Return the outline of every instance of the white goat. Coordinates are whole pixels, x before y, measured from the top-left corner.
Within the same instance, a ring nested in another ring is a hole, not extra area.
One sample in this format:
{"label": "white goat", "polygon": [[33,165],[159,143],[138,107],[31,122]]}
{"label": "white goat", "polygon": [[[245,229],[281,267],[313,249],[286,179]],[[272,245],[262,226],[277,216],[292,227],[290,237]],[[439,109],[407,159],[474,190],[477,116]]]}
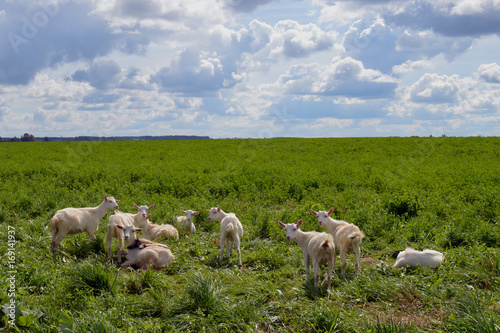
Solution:
{"label": "white goat", "polygon": [[306,278],[309,279],[310,267],[311,258],[315,275],[315,288],[318,289],[319,279],[320,264],[328,264],[328,281],[327,290],[331,288],[332,275],[335,265],[335,248],[332,235],[322,232],[322,233],[313,231],[309,232],[304,232],[299,229],[302,224],[302,219],[296,224],[285,224],[279,221],[279,225],[286,230],[286,237],[288,241],[295,239],[297,243],[301,248],[304,258],[304,263],[306,271]]}
{"label": "white goat", "polygon": [[408,246],[405,250],[400,252],[397,257],[394,267],[402,268],[409,266],[410,268],[425,267],[438,267],[442,263],[444,259],[444,255],[438,251],[426,249],[419,251],[413,248],[408,243]]}
{"label": "white goat", "polygon": [[183,223],[184,227],[191,233],[195,233],[196,229],[195,224],[194,226],[193,219],[194,215],[198,215],[199,213],[198,211],[188,210],[184,211],[180,212],[186,215],[184,216],[179,216],[176,218],[178,223]]}
{"label": "white goat", "polygon": [[55,215],[52,217],[50,227],[52,234],[51,247],[57,250],[60,243],[65,236],[69,234],[75,234],[85,232],[88,234],[90,241],[95,240],[94,232],[98,229],[100,220],[104,217],[109,210],[115,210],[119,208],[118,204],[119,200],[116,200],[112,197],[105,196],[103,201],[99,206],[90,208],[67,208],[57,211]]}
{"label": "white goat", "polygon": [[210,213],[208,219],[209,221],[216,220],[220,221],[221,228],[220,239],[220,256],[219,261],[223,260],[224,247],[228,248],[227,249],[227,259],[232,255],[233,245],[235,245],[238,256],[238,266],[242,267],[241,255],[240,246],[240,239],[243,235],[243,228],[241,223],[234,213],[226,213],[218,207],[216,207],[206,211]]}
{"label": "white goat", "polygon": [[360,255],[360,245],[362,240],[365,236],[363,232],[355,225],[341,220],[335,220],[329,216],[334,212],[332,207],[329,212],[323,211],[316,212],[311,210],[312,213],[317,216],[318,220],[320,226],[324,226],[328,233],[329,233],[333,236],[335,245],[340,251],[340,256],[342,264],[342,276],[345,276],[346,260],[346,254],[352,251],[355,255],[355,276],[357,276],[359,271]]}
{"label": "white goat", "polygon": [[117,228],[123,230],[124,238],[126,241],[128,252],[127,257],[127,261],[120,266],[127,267],[133,265],[137,266],[145,270],[149,267],[153,269],[158,270],[163,268],[174,262],[175,257],[167,246],[162,244],[143,239],[137,239],[135,233],[141,231],[141,229],[134,226],[125,226],[117,225]]}
{"label": "white goat", "polygon": [[171,238],[175,239],[179,239],[179,234],[177,229],[173,226],[169,224],[160,225],[154,224],[149,221],[150,215],[148,215],[146,221],[142,226],[143,230],[143,234],[145,238],[153,240],[162,238],[166,239]]}
{"label": "white goat", "polygon": [[136,214],[124,213],[117,211],[116,210],[115,214],[110,216],[109,221],[107,226],[107,230],[106,243],[107,243],[109,259],[111,260],[111,244],[113,238],[117,238],[119,243],[117,256],[118,258],[118,263],[121,263],[122,255],[122,249],[124,245],[124,237],[122,229],[121,229],[116,226],[120,225],[124,227],[127,226],[132,226],[140,227],[144,225],[147,219],[149,210],[153,208],[154,204],[148,207],[147,205],[137,206],[134,202],[133,206],[139,211]]}

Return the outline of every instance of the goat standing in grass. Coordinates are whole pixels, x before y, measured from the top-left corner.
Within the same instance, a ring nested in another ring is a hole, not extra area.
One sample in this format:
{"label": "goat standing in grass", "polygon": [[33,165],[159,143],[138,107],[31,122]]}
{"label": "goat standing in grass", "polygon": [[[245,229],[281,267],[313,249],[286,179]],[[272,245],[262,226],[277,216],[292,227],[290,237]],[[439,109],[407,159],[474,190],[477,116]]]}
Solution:
{"label": "goat standing in grass", "polygon": [[365,236],[363,232],[355,225],[341,220],[335,220],[329,216],[334,212],[332,207],[329,212],[323,211],[316,212],[313,210],[310,211],[318,218],[319,226],[324,226],[328,233],[329,233],[333,236],[335,245],[340,251],[340,256],[342,264],[342,276],[345,276],[346,262],[346,256],[351,250],[355,255],[355,276],[357,276],[359,272],[360,254],[360,245],[362,240]]}
{"label": "goat standing in grass", "polygon": [[223,260],[224,247],[228,248],[227,249],[227,257],[229,258],[232,253],[233,245],[236,246],[236,250],[238,255],[238,266],[242,267],[241,255],[240,246],[240,239],[243,235],[243,228],[241,223],[234,213],[226,213],[218,207],[216,207],[206,211],[210,213],[208,221],[216,220],[220,221],[221,228],[220,239],[220,256],[219,261]]}
{"label": "goat standing in grass", "polygon": [[103,201],[98,207],[76,208],[67,208],[57,211],[51,220],[50,227],[52,234],[51,246],[54,250],[58,249],[59,244],[66,235],[71,234],[75,234],[85,232],[88,234],[90,241],[95,240],[95,231],[99,228],[99,223],[109,210],[115,210],[119,208],[118,204],[119,200],[116,200],[112,197],[105,196]]}
{"label": "goat standing in grass", "polygon": [[299,229],[302,224],[302,219],[296,224],[285,224],[279,221],[279,225],[286,230],[286,239],[289,241],[295,239],[297,243],[301,248],[303,253],[306,272],[306,278],[309,279],[310,271],[310,260],[312,260],[313,267],[315,275],[315,289],[317,289],[319,284],[319,273],[321,264],[328,264],[328,282],[327,289],[331,289],[332,274],[335,264],[335,248],[332,236],[326,233],[313,231],[309,232],[304,232]]}

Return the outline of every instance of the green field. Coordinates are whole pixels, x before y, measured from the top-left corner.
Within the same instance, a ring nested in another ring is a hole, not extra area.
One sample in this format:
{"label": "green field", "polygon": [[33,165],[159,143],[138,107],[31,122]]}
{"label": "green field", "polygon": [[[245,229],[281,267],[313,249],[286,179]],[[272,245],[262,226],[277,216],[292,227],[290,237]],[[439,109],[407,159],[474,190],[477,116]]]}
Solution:
{"label": "green field", "polygon": [[[0,305],[0,331],[57,332],[351,332],[500,332],[500,138],[438,138],[284,139],[234,140],[0,143],[0,148]],[[175,263],[164,270],[140,272],[121,268],[114,261],[109,263],[104,242],[109,213],[100,223],[96,241],[89,244],[87,234],[67,236],[60,245],[62,252],[53,255],[50,250],[50,219],[57,210],[67,207],[88,207],[100,204],[105,194],[120,199],[120,211],[134,212],[133,204],[156,204],[150,220],[155,223],[171,223],[180,210],[193,209],[201,212],[195,220],[197,234],[189,235],[179,225],[180,239],[166,241],[176,257]],[[326,267],[322,268],[322,288],[316,292],[312,281],[306,281],[301,251],[296,242],[287,242],[278,222],[294,223],[303,218],[302,231],[322,230],[309,209],[326,210],[335,208],[333,217],[355,223],[367,235],[361,246],[363,257],[360,276],[354,278],[353,256],[349,256],[346,278],[340,277],[340,263],[338,259],[332,289],[326,292]],[[216,206],[237,214],[243,225],[242,252],[243,269],[238,269],[236,254],[219,264],[219,223],[208,221],[207,209]],[[445,253],[445,261],[439,269],[397,269],[392,267],[399,250],[404,249],[407,241],[420,248],[431,248]],[[8,315],[11,302],[15,303],[15,326]]]}

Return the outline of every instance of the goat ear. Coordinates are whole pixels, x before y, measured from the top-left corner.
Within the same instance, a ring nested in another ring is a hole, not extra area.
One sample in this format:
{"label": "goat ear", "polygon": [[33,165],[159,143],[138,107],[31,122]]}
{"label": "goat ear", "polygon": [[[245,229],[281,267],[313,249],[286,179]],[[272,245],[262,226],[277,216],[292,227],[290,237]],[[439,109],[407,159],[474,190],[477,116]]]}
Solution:
{"label": "goat ear", "polygon": [[333,206],[328,213],[328,215],[331,215],[333,213],[334,209]]}
{"label": "goat ear", "polygon": [[302,225],[303,221],[302,219],[298,221],[296,227],[298,228]]}
{"label": "goat ear", "polygon": [[121,201],[119,200],[115,200],[116,203],[119,203]]}
{"label": "goat ear", "polygon": [[200,213],[198,211],[194,211],[193,214],[198,215]]}
{"label": "goat ear", "polygon": [[278,221],[279,225],[283,228],[285,228],[285,224],[280,221]]}
{"label": "goat ear", "polygon": [[221,208],[220,210],[220,207],[217,207],[217,211],[220,212]]}
{"label": "goat ear", "polygon": [[153,204],[149,206],[148,209],[149,210],[155,207],[155,204]]}
{"label": "goat ear", "polygon": [[133,207],[137,209],[138,210],[139,210],[139,206],[137,204],[133,203]]}
{"label": "goat ear", "polygon": [[207,212],[211,212],[211,210],[206,210]]}
{"label": "goat ear", "polygon": [[183,214],[186,214],[186,211],[179,211]]}
{"label": "goat ear", "polygon": [[106,194],[104,198],[106,200],[108,200],[108,198]]}
{"label": "goat ear", "polygon": [[317,216],[318,213],[311,209],[311,211],[310,209],[311,213]]}
{"label": "goat ear", "polygon": [[150,214],[146,217],[147,219],[151,218],[151,216]]}
{"label": "goat ear", "polygon": [[143,230],[140,228],[135,228],[135,230],[134,228],[135,232],[140,232]]}
{"label": "goat ear", "polygon": [[124,228],[124,227],[120,225],[116,225],[116,227],[123,230]]}

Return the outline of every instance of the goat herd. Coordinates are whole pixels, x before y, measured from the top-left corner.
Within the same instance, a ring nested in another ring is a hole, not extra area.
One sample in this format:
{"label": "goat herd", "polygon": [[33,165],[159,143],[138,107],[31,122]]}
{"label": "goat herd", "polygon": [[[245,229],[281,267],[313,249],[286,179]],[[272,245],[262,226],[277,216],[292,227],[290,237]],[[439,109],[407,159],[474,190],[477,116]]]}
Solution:
{"label": "goat herd", "polygon": [[[95,232],[98,228],[99,223],[109,210],[116,211],[109,219],[106,241],[110,260],[111,256],[111,242],[113,238],[117,238],[119,243],[117,254],[117,261],[121,264],[122,254],[126,254],[126,260],[121,266],[133,266],[144,269],[161,269],[172,263],[176,259],[169,248],[165,245],[153,241],[160,238],[180,238],[177,229],[173,226],[168,224],[158,225],[151,223],[149,212],[154,206],[134,205],[137,210],[136,214],[124,213],[117,210],[119,201],[112,197],[105,196],[103,201],[99,206],[90,208],[67,208],[57,211],[51,220],[50,228],[52,233],[51,248],[57,250],[59,244],[66,235],[86,232],[92,242],[95,238]],[[312,261],[315,277],[315,288],[319,283],[319,269],[321,264],[328,264],[328,289],[331,289],[332,272],[334,268],[337,248],[339,251],[342,264],[342,275],[345,275],[346,261],[347,252],[353,252],[355,256],[355,276],[359,273],[360,251],[360,244],[365,235],[356,225],[329,217],[333,212],[333,208],[328,211],[311,211],[318,219],[319,225],[324,226],[327,232],[301,231],[302,219],[296,223],[285,224],[278,222],[281,227],[285,229],[287,241],[295,239],[303,253],[307,279],[309,276],[310,261]],[[226,213],[219,207],[209,209],[209,221],[216,220],[220,221],[221,228],[220,235],[220,256],[218,260],[222,261],[225,247],[227,248],[227,257],[231,256],[234,246],[238,256],[238,267],[242,266],[240,246],[240,239],[243,235],[243,226],[234,213]],[[409,266],[414,268],[419,266],[436,267],[440,265],[444,258],[442,253],[432,250],[418,251],[410,247],[399,253],[394,267],[404,267]],[[200,212],[190,210],[182,211],[185,216],[178,216],[176,221],[182,223],[189,232],[193,233],[197,230],[193,222],[193,216]],[[145,238],[137,239],[136,232],[142,231]],[[128,252],[122,250],[125,244]]]}

